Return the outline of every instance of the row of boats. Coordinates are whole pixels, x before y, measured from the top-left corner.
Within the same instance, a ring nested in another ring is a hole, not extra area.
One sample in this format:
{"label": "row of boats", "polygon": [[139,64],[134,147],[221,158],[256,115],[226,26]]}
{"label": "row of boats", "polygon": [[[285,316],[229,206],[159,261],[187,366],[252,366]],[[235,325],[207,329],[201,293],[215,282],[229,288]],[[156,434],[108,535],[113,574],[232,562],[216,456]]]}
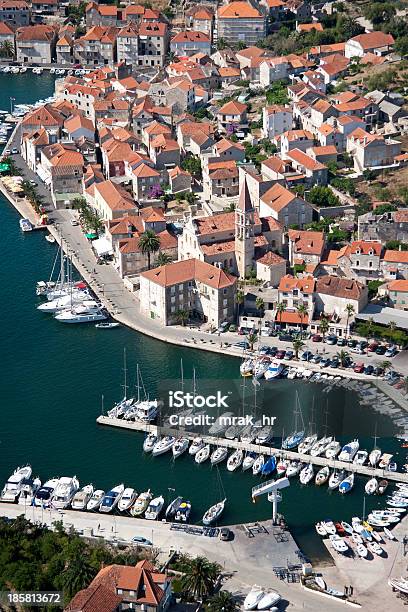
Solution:
{"label": "row of boats", "polygon": [[[134,517],[143,517],[149,520],[157,520],[163,512],[166,520],[186,523],[189,519],[192,505],[189,500],[179,496],[170,502],[164,510],[165,500],[162,495],[154,497],[150,490],[138,494],[134,488],[127,487],[123,484],[116,485],[106,492],[101,489],[95,489],[91,483],[81,488],[77,476],[48,479],[43,485],[39,478],[32,478],[32,467],[28,465],[16,469],[10,476],[3,488],[0,495],[0,502],[17,503],[26,506],[31,506],[47,509],[63,510],[69,508],[74,510],[107,513],[111,513],[116,510]],[[217,521],[224,510],[226,498],[210,507],[205,513],[202,519],[203,524],[207,526],[211,525]]]}

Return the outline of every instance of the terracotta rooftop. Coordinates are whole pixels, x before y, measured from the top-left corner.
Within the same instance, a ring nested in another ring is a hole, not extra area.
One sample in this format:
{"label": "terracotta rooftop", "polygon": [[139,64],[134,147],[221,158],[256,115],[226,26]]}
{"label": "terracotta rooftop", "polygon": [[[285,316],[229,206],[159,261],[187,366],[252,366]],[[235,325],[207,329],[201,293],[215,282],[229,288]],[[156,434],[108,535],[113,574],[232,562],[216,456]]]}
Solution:
{"label": "terracotta rooftop", "polygon": [[244,113],[247,109],[247,105],[233,100],[226,103],[218,110],[218,114],[233,115],[240,115]]}
{"label": "terracotta rooftop", "polygon": [[321,255],[323,251],[325,242],[323,232],[306,231],[296,230],[288,230],[288,239],[293,243],[293,249],[294,253]]}
{"label": "terracotta rooftop", "polygon": [[135,211],[136,205],[131,195],[122,187],[109,180],[95,184],[95,189],[111,210],[116,210]]}
{"label": "terracotta rooftop", "polygon": [[338,276],[325,275],[316,279],[316,292],[319,293],[336,297],[349,299],[358,300],[364,291],[365,286],[361,283],[352,279],[336,277]]}
{"label": "terracotta rooftop", "polygon": [[171,40],[171,43],[198,42],[201,43],[210,43],[210,37],[205,33],[198,31],[188,30],[177,33]]}
{"label": "terracotta rooftop", "polygon": [[408,263],[408,251],[390,250],[386,250],[383,259],[385,262],[402,263]]}
{"label": "terracotta rooftop", "polygon": [[398,279],[391,282],[387,284],[388,290],[398,292],[408,292],[408,280],[402,279]]}
{"label": "terracotta rooftop", "polygon": [[142,272],[141,276],[163,287],[169,287],[176,284],[187,282],[190,280],[196,280],[215,289],[219,289],[233,286],[237,279],[219,268],[197,259],[189,259],[165,265],[146,272]]}
{"label": "terracotta rooftop", "polygon": [[261,13],[254,7],[248,2],[239,1],[234,1],[226,5],[220,7],[217,12],[218,18],[224,19],[228,18],[229,19],[239,18],[250,19],[256,18],[258,19],[262,17]]}
{"label": "terracotta rooftop", "polygon": [[305,294],[309,294],[313,293],[315,286],[315,280],[313,277],[297,278],[290,275],[286,275],[281,278],[279,285],[279,291],[284,292],[291,292],[296,289]]}
{"label": "terracotta rooftop", "polygon": [[269,266],[284,264],[286,264],[286,260],[279,255],[270,251],[258,259],[257,258],[257,263],[263,264]]}
{"label": "terracotta rooftop", "polygon": [[290,191],[278,183],[277,183],[268,190],[265,193],[261,198],[261,201],[270,206],[275,212],[279,212],[283,209],[294,200],[297,198],[296,194]]}
{"label": "terracotta rooftop", "polygon": [[367,51],[373,49],[393,45],[395,41],[392,35],[379,31],[375,31],[367,33],[361,34],[352,38],[351,40],[359,43],[363,50]]}
{"label": "terracotta rooftop", "polygon": [[366,255],[370,254],[372,251],[376,256],[380,256],[382,251],[382,243],[375,241],[365,241],[361,240],[359,241],[355,241],[350,244],[350,254],[356,254],[360,253]]}
{"label": "terracotta rooftop", "polygon": [[18,28],[16,32],[16,40],[21,41],[28,41],[35,40],[33,41],[51,42],[54,38],[56,34],[55,29],[49,26],[45,25],[32,25],[34,26],[29,26]]}

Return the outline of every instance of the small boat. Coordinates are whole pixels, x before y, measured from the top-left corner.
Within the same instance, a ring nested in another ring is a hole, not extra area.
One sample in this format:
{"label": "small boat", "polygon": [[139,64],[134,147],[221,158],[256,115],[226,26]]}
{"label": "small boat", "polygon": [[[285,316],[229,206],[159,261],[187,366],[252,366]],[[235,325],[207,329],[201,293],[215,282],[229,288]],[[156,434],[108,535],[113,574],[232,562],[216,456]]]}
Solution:
{"label": "small boat", "polygon": [[51,234],[47,234],[45,237],[45,240],[50,243],[53,244],[56,242],[55,238]]}
{"label": "small boat", "polygon": [[257,457],[257,453],[250,451],[252,452],[247,453],[247,454],[244,459],[242,465],[242,470],[245,471],[251,468],[252,468],[253,465]]}
{"label": "small boat", "polygon": [[273,380],[279,378],[285,366],[281,363],[274,361],[269,366],[264,373],[264,376],[265,380]]}
{"label": "small boat", "polygon": [[257,610],[268,610],[273,606],[278,603],[281,600],[281,596],[275,591],[268,591],[270,592],[265,592],[262,597],[258,602],[257,606]]}
{"label": "small boat", "polygon": [[342,521],[341,524],[342,527],[345,532],[350,535],[353,534],[353,528],[350,524],[345,521]]}
{"label": "small boat", "polygon": [[276,466],[276,458],[272,455],[263,465],[261,469],[261,472],[262,476],[267,476],[269,475],[275,470]]}
{"label": "small boat", "polygon": [[56,321],[68,324],[90,323],[95,321],[99,321],[107,319],[107,315],[100,304],[93,300],[84,300],[83,304],[74,305],[69,309],[58,312],[54,317]]}
{"label": "small boat", "polygon": [[370,550],[370,552],[378,556],[382,556],[384,553],[384,551],[382,547],[376,542],[368,542],[367,545],[368,550]]}
{"label": "small boat", "polygon": [[213,523],[218,520],[225,508],[226,498],[225,499],[210,507],[205,513],[202,520],[203,524],[207,526]]}
{"label": "small boat", "polygon": [[167,452],[171,449],[176,439],[172,436],[165,436],[158,441],[157,441],[152,450],[152,455],[154,456],[158,456]]}
{"label": "small boat", "polygon": [[146,510],[144,515],[145,519],[152,520],[157,520],[164,505],[164,496],[159,496],[159,497],[152,499],[149,504]]}
{"label": "small boat", "polygon": [[352,462],[359,449],[359,442],[356,438],[353,441],[343,446],[338,458],[339,461],[350,462]]}
{"label": "small boat", "polygon": [[0,500],[6,502],[14,503],[17,499],[21,491],[23,481],[29,479],[32,473],[32,468],[28,465],[23,467],[18,467],[11,475],[8,479],[4,486],[0,496]]}
{"label": "small boat", "polygon": [[208,444],[201,449],[196,453],[194,458],[196,463],[200,464],[204,462],[210,457],[211,449],[210,445]]}
{"label": "small boat", "polygon": [[378,466],[380,469],[384,469],[388,468],[389,465],[393,456],[392,454],[384,453],[381,457]]}
{"label": "small boat", "polygon": [[300,461],[295,460],[290,462],[286,470],[286,477],[289,478],[293,477],[297,475],[298,475],[302,468],[302,465]]}
{"label": "small boat", "polygon": [[273,435],[273,433],[272,426],[267,425],[267,426],[262,427],[258,432],[257,436],[255,439],[256,444],[258,444],[263,445],[267,443],[272,439]]}
{"label": "small boat", "polygon": [[387,527],[384,527],[383,532],[384,530],[384,533],[387,538],[388,539],[392,541],[392,540],[396,540],[396,538],[392,533]]}
{"label": "small boat", "polygon": [[25,219],[20,219],[19,223],[20,227],[20,229],[24,232],[29,232],[33,230],[33,226],[29,219],[23,218]]}
{"label": "small boat", "polygon": [[362,544],[363,542],[363,540],[360,534],[356,533],[352,533],[352,541],[357,544]]}
{"label": "small boat", "polygon": [[264,590],[259,587],[254,585],[251,590],[246,597],[244,601],[244,610],[254,610],[257,608],[258,604],[265,595]]}
{"label": "small boat", "polygon": [[309,483],[313,478],[314,476],[314,471],[312,463],[308,464],[301,470],[299,478],[301,484],[305,485]]}
{"label": "small boat", "polygon": [[330,490],[332,490],[337,489],[344,478],[345,477],[345,473],[342,469],[341,471],[334,470],[329,479],[328,486]]}
{"label": "small boat", "polygon": [[380,544],[384,542],[383,541],[380,534],[377,532],[373,530],[372,532],[372,536],[375,541]]}
{"label": "small boat", "polygon": [[177,510],[175,515],[174,520],[178,522],[187,522],[190,514],[191,512],[191,503],[189,500],[183,499],[180,504]]}
{"label": "small boat", "polygon": [[54,478],[47,481],[38,489],[32,502],[34,506],[44,508],[49,508],[54,491],[59,481],[59,478]]}
{"label": "small boat", "polygon": [[41,486],[41,481],[38,477],[33,479],[31,477],[23,480],[21,484],[20,494],[18,498],[18,503],[26,507],[32,505],[35,495]]}
{"label": "small boat", "polygon": [[345,494],[349,492],[350,492],[354,485],[354,475],[353,473],[348,476],[342,480],[342,481],[339,485],[339,491],[341,494]]}
{"label": "small boat", "polygon": [[102,322],[95,324],[95,328],[100,329],[110,329],[115,328],[120,326],[120,324],[119,322],[115,322],[111,321],[109,322]]}
{"label": "small boat", "polygon": [[298,448],[298,452],[301,454],[308,454],[311,449],[316,442],[317,440],[317,435],[313,434],[315,435],[308,436],[299,444]]}
{"label": "small boat", "polygon": [[143,448],[144,452],[151,452],[153,449],[157,441],[157,434],[150,432],[146,437],[143,443]]}
{"label": "small boat", "polygon": [[177,438],[172,447],[172,451],[174,459],[175,459],[182,455],[188,448],[189,444],[189,440],[188,438],[180,437],[181,438]]}
{"label": "small boat", "polygon": [[301,443],[305,436],[305,432],[303,431],[298,431],[300,432],[295,432],[288,436],[282,443],[282,449],[287,450],[292,450],[296,448]]}
{"label": "small boat", "polygon": [[332,535],[330,535],[329,538],[333,548],[338,552],[340,553],[344,553],[348,552],[349,548],[349,547],[344,540],[342,540],[340,536],[336,534]]}
{"label": "small boat", "polygon": [[226,447],[219,447],[215,449],[211,455],[210,461],[212,465],[215,465],[225,460],[228,454],[228,451]]}
{"label": "small boat", "polygon": [[324,524],[323,522],[317,522],[315,526],[316,532],[322,537],[324,537],[328,535]]}
{"label": "small boat", "polygon": [[74,477],[61,477],[58,482],[53,494],[51,502],[52,507],[58,509],[63,509],[67,508],[70,504],[74,495],[78,491],[79,487],[79,482],[75,475]]}
{"label": "small boat", "polygon": [[336,527],[334,523],[331,519],[325,519],[327,520],[321,522],[324,526],[327,534],[330,535],[335,535],[336,533]]}
{"label": "small boat", "polygon": [[240,366],[240,372],[241,376],[246,377],[248,377],[252,375],[254,367],[255,367],[255,363],[254,359],[250,358],[244,360]]}
{"label": "small boat", "polygon": [[333,440],[329,445],[326,450],[325,453],[326,458],[330,459],[334,459],[339,453],[341,449],[341,446],[339,442],[335,440]]}
{"label": "small boat", "polygon": [[116,486],[107,492],[105,494],[102,500],[99,508],[99,512],[105,513],[109,513],[113,511],[116,507],[120,500],[125,488],[124,483]]}
{"label": "small boat", "polygon": [[221,414],[211,426],[208,431],[209,435],[216,436],[222,434],[227,430],[230,425],[230,421],[233,416],[233,412],[226,412]]}
{"label": "small boat", "polygon": [[314,579],[316,584],[321,590],[325,591],[327,587],[327,586],[324,580],[321,576],[316,576]]}
{"label": "small boat", "polygon": [[382,455],[382,453],[380,449],[379,448],[375,448],[370,452],[369,457],[369,464],[373,467],[375,467],[378,463]]}
{"label": "small boat", "polygon": [[119,511],[123,512],[130,510],[130,509],[136,500],[137,496],[137,491],[133,488],[125,488],[125,489],[119,501],[117,506]]}
{"label": "small boat", "polygon": [[325,484],[329,478],[330,474],[330,470],[329,466],[325,466],[319,470],[316,475],[315,482],[318,486]]}
{"label": "small boat", "polygon": [[358,543],[356,547],[357,554],[362,558],[367,558],[368,552],[368,551],[365,545],[361,542],[362,543]]}
{"label": "small boat", "polygon": [[378,489],[378,484],[379,484],[376,478],[374,477],[367,481],[367,482],[365,486],[365,491],[367,495],[371,495],[376,493]]}
{"label": "small boat", "polygon": [[228,459],[227,464],[227,470],[230,471],[234,471],[242,464],[243,458],[243,452],[241,449],[237,449],[232,453]]}
{"label": "small boat", "polygon": [[200,437],[196,437],[192,442],[192,443],[189,449],[189,453],[190,455],[194,455],[205,446],[205,444],[204,440]]}
{"label": "small boat", "polygon": [[257,475],[262,472],[262,470],[264,466],[265,460],[264,455],[259,455],[257,459],[255,461],[252,467],[252,471],[253,475]]}
{"label": "small boat", "polygon": [[378,489],[377,493],[382,496],[385,492],[387,488],[389,483],[388,482],[386,479],[383,479],[379,481],[378,485]]}
{"label": "small boat", "polygon": [[279,477],[283,477],[286,472],[287,467],[289,462],[285,460],[279,460],[276,467],[277,475]]}
{"label": "small boat", "polygon": [[168,522],[169,521],[174,519],[179,508],[181,503],[183,502],[183,497],[179,496],[172,501],[170,503],[167,507],[165,513],[165,518]]}
{"label": "small boat", "polygon": [[140,494],[137,499],[130,512],[132,516],[140,516],[144,513],[153,497],[149,488],[149,490]]}
{"label": "small boat", "polygon": [[72,510],[86,510],[88,502],[90,501],[94,492],[94,488],[92,484],[88,484],[75,493],[74,497],[72,498],[71,505]]}
{"label": "small boat", "polygon": [[92,495],[90,499],[87,503],[86,508],[87,511],[97,511],[99,508],[103,498],[104,498],[105,492],[104,490],[95,490]]}
{"label": "small boat", "polygon": [[353,463],[357,465],[364,465],[368,457],[368,452],[364,450],[359,450],[356,454],[353,460]]}

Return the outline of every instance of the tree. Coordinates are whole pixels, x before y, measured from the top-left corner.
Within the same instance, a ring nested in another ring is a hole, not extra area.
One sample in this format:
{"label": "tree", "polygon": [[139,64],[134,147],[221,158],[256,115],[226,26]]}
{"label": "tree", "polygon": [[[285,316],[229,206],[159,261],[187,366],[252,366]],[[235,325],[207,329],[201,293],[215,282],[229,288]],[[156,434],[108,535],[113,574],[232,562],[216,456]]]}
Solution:
{"label": "tree", "polygon": [[227,44],[224,38],[223,39],[222,37],[217,40],[217,45],[216,43],[217,50],[223,50],[226,48]]}
{"label": "tree", "polygon": [[206,610],[209,612],[238,612],[240,608],[232,593],[228,591],[221,591],[210,598],[206,606]]}
{"label": "tree", "polygon": [[351,304],[347,304],[345,310],[347,314],[346,327],[346,336],[348,336],[350,335],[349,324],[349,320],[352,315],[355,311],[354,306]]}
{"label": "tree", "polygon": [[2,57],[11,58],[9,57],[14,57],[15,53],[15,48],[14,43],[8,40],[7,40],[0,44],[0,56]]}
{"label": "tree", "polygon": [[308,200],[312,203],[319,207],[324,207],[339,206],[340,202],[339,198],[333,192],[329,187],[319,186],[315,185],[310,191],[308,196]]}
{"label": "tree", "polygon": [[254,331],[253,331],[249,333],[247,337],[247,340],[250,346],[250,350],[252,351],[256,342],[258,338],[257,333]]}
{"label": "tree", "polygon": [[83,555],[83,548],[81,543],[75,547],[76,553],[69,557],[67,566],[64,570],[62,578],[64,587],[65,594],[69,600],[79,591],[87,587],[95,576],[96,572],[90,563],[88,557]]}
{"label": "tree", "polygon": [[282,315],[285,311],[285,305],[282,303],[277,303],[276,308],[276,317],[278,317],[280,326],[281,326],[282,320]]}
{"label": "tree", "polygon": [[257,297],[256,300],[256,308],[263,314],[265,309],[265,305],[264,301],[261,297]]}
{"label": "tree", "polygon": [[201,179],[202,175],[202,170],[201,161],[199,157],[195,156],[188,156],[182,161],[181,166],[183,170],[187,171],[196,179]]}
{"label": "tree", "polygon": [[344,350],[340,350],[336,355],[340,362],[341,366],[342,367],[346,367],[348,362],[349,354],[348,352]]}
{"label": "tree", "polygon": [[398,240],[390,240],[385,243],[385,249],[388,250],[396,250],[407,251],[408,249],[408,244],[402,242]]}
{"label": "tree", "polygon": [[384,361],[380,363],[380,367],[384,370],[384,373],[392,367],[392,365],[391,361],[387,360],[384,360]]}
{"label": "tree", "polygon": [[374,323],[374,319],[371,317],[370,316],[367,320],[367,337],[369,340],[372,334]]}
{"label": "tree", "polygon": [[157,260],[157,265],[159,266],[163,266],[168,264],[172,262],[172,257],[167,253],[160,251]]}
{"label": "tree", "polygon": [[305,346],[303,341],[299,338],[300,339],[297,338],[292,341],[293,348],[295,353],[295,358],[298,359],[298,355],[300,350]]}
{"label": "tree", "polygon": [[319,330],[322,335],[324,341],[325,336],[328,331],[329,327],[329,322],[327,318],[327,317],[322,316],[320,320],[319,326]]}
{"label": "tree", "polygon": [[236,293],[237,313],[237,326],[239,323],[239,319],[241,306],[244,302],[245,296],[243,291],[239,290]]}
{"label": "tree", "polygon": [[396,9],[392,4],[384,2],[376,2],[368,4],[364,7],[363,12],[365,18],[371,21],[373,25],[378,25],[382,23],[390,21],[392,17],[394,17],[396,13]]}
{"label": "tree", "polygon": [[308,311],[305,305],[304,304],[300,304],[297,308],[297,314],[299,315],[301,323],[301,333],[300,335],[302,339],[303,333],[303,323],[304,319],[308,316]]}
{"label": "tree", "polygon": [[217,578],[219,572],[219,568],[218,564],[212,563],[204,557],[200,556],[188,561],[186,566],[181,581],[182,588],[192,597],[196,599],[204,599],[212,594]]}
{"label": "tree", "polygon": [[189,313],[188,311],[183,309],[179,309],[175,314],[176,314],[176,318],[178,323],[182,325],[184,327],[186,324],[189,318]]}
{"label": "tree", "polygon": [[139,247],[143,253],[147,254],[148,262],[148,268],[150,271],[151,263],[151,254],[158,251],[160,247],[160,239],[153,230],[147,230],[141,234],[139,241]]}
{"label": "tree", "polygon": [[405,56],[408,55],[408,35],[404,36],[396,39],[394,47],[396,52],[400,54],[401,56]]}
{"label": "tree", "polygon": [[290,101],[288,95],[287,86],[287,82],[282,80],[274,82],[271,87],[267,89],[265,93],[267,105],[278,104],[289,104]]}
{"label": "tree", "polygon": [[388,324],[388,329],[392,332],[396,329],[396,325],[395,321],[390,321]]}

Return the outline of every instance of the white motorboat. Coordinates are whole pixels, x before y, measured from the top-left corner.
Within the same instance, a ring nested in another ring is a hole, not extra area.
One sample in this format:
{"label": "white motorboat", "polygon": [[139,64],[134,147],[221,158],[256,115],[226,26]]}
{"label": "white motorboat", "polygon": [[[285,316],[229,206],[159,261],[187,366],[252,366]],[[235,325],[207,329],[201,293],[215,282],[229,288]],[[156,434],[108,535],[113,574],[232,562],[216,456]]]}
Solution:
{"label": "white motorboat", "polygon": [[54,316],[55,320],[64,323],[76,324],[77,323],[86,323],[104,320],[108,318],[101,305],[93,300],[84,300],[81,304],[75,305],[69,309],[60,311]]}
{"label": "white motorboat", "polygon": [[361,542],[362,543],[358,543],[356,547],[357,554],[362,558],[367,558],[368,552],[366,546]]}
{"label": "white motorboat", "polygon": [[120,326],[120,323],[115,321],[111,321],[107,322],[103,322],[95,324],[95,328],[98,329],[111,329],[116,328]]}
{"label": "white motorboat", "polygon": [[267,370],[269,366],[270,363],[268,359],[261,359],[256,361],[253,370],[253,374],[254,378],[258,380],[262,378]]}
{"label": "white motorboat", "polygon": [[370,479],[366,483],[365,487],[365,491],[367,495],[372,495],[376,493],[378,489],[378,480],[374,477]]}
{"label": "white motorboat", "polygon": [[102,500],[99,508],[99,512],[106,513],[110,513],[115,509],[119,502],[122,496],[125,489],[124,483],[116,486],[110,490],[106,492]]}
{"label": "white motorboat", "polygon": [[36,493],[41,486],[41,481],[38,477],[33,479],[31,477],[23,480],[21,484],[20,494],[18,498],[18,503],[26,507],[31,505]]}
{"label": "white motorboat", "polygon": [[181,496],[177,496],[176,498],[169,503],[166,509],[165,514],[165,520],[167,521],[171,521],[176,518],[175,517],[179,508],[181,503],[183,502],[183,498]]}
{"label": "white motorboat", "polygon": [[327,534],[330,535],[335,535],[336,533],[336,527],[334,523],[331,519],[327,519],[324,521],[322,521],[322,525],[323,524]]}
{"label": "white motorboat", "polygon": [[255,360],[252,358],[248,358],[244,360],[240,366],[240,372],[241,376],[247,377],[252,375],[253,370],[255,366]]}
{"label": "white motorboat", "polygon": [[28,465],[23,467],[18,467],[10,476],[5,484],[1,493],[0,500],[6,502],[14,503],[17,499],[21,491],[23,481],[28,479],[31,477],[32,471],[32,467]]}
{"label": "white motorboat", "polygon": [[164,437],[157,441],[152,450],[152,455],[154,456],[158,456],[167,452],[171,449],[176,439],[172,436],[164,436]]}
{"label": "white motorboat", "polygon": [[345,476],[345,472],[342,470],[340,471],[334,470],[329,479],[328,487],[331,490],[337,489],[340,483],[341,483]]}
{"label": "white motorboat", "polygon": [[350,462],[352,462],[359,449],[359,442],[356,438],[353,441],[343,446],[338,458],[339,461]]}
{"label": "white motorboat", "polygon": [[308,484],[313,478],[314,476],[314,471],[312,463],[308,464],[301,470],[299,478],[300,479],[300,483],[304,485]]}
{"label": "white motorboat", "polygon": [[51,244],[54,244],[56,242],[55,238],[51,234],[47,234],[45,237],[45,240]]}
{"label": "white motorboat", "polygon": [[19,220],[20,229],[24,232],[29,232],[33,230],[33,226],[29,219],[24,218]]}
{"label": "white motorboat", "polygon": [[219,447],[215,449],[211,455],[210,461],[212,465],[218,464],[219,463],[225,460],[228,454],[228,452],[227,448],[223,447]]}
{"label": "white motorboat", "polygon": [[325,591],[327,587],[326,583],[322,577],[320,576],[316,576],[315,578],[315,582],[318,587],[322,590]]}
{"label": "white motorboat", "polygon": [[92,484],[88,484],[76,492],[72,499],[71,504],[71,508],[75,510],[86,510],[88,503],[92,497],[94,492],[94,488]]}
{"label": "white motorboat", "polygon": [[333,440],[333,438],[331,437],[324,437],[319,440],[315,442],[315,443],[310,450],[310,455],[314,457],[316,457],[322,455],[326,450],[330,444]]}
{"label": "white motorboat", "polygon": [[151,493],[150,488],[149,490],[141,493],[138,497],[130,512],[132,516],[140,516],[144,513],[153,497]]}
{"label": "white motorboat", "polygon": [[276,361],[273,361],[265,372],[263,377],[267,380],[271,380],[276,379],[280,377],[284,368],[283,364]]}
{"label": "white motorboat", "polygon": [[329,478],[330,474],[330,469],[328,466],[324,466],[317,472],[315,480],[316,485],[320,486],[321,485],[325,484]]}
{"label": "white motorboat", "polygon": [[408,594],[408,580],[407,580],[402,577],[399,579],[389,579],[388,582],[389,586],[390,586],[394,589],[398,590],[398,591],[403,593]]}
{"label": "white motorboat", "polygon": [[86,510],[89,511],[95,511],[99,510],[103,497],[104,499],[105,491],[103,490],[98,489],[93,491],[93,493],[91,497],[86,506]]}
{"label": "white motorboat", "polygon": [[257,457],[256,453],[251,451],[247,453],[243,461],[242,466],[242,470],[245,471],[251,468],[252,468],[253,465]]}
{"label": "white motorboat", "polygon": [[151,500],[146,510],[144,515],[145,519],[152,520],[157,520],[164,505],[164,499],[163,495],[158,497]]}
{"label": "white motorboat", "polygon": [[225,508],[226,498],[225,499],[210,507],[205,513],[202,520],[203,524],[207,526],[213,523],[218,520]]}
{"label": "white motorboat", "polygon": [[317,522],[315,526],[316,532],[322,537],[324,537],[328,535],[324,524],[323,522]]}
{"label": "white motorboat", "polygon": [[136,500],[137,496],[137,492],[134,488],[128,487],[125,488],[121,497],[117,505],[118,510],[122,512],[128,511],[132,507]]}
{"label": "white motorboat", "polygon": [[367,545],[368,550],[370,550],[370,552],[378,556],[382,556],[384,554],[384,550],[383,549],[377,542],[373,541],[374,542],[368,542]]}
{"label": "white motorboat", "polygon": [[333,440],[329,445],[326,450],[325,453],[326,458],[330,459],[334,459],[339,453],[341,449],[341,445],[338,441],[334,440]]}
{"label": "white motorboat", "polygon": [[382,453],[380,449],[379,448],[375,448],[370,452],[369,457],[369,464],[373,467],[375,467],[378,463],[382,455]]}
{"label": "white motorboat", "polygon": [[392,541],[392,540],[396,540],[396,538],[392,533],[387,527],[384,527],[383,532],[384,530],[384,533],[387,538],[388,539]]}
{"label": "white motorboat", "polygon": [[352,541],[357,544],[362,544],[363,542],[363,540],[360,534],[353,532],[351,538],[352,536]]}
{"label": "white motorboat", "polygon": [[273,435],[272,426],[266,425],[259,430],[255,439],[256,444],[258,444],[262,445],[267,443],[272,439]]}
{"label": "white motorboat", "polygon": [[350,524],[345,521],[341,521],[340,525],[341,525],[342,528],[347,534],[352,535],[353,533],[353,528]]}
{"label": "white motorboat", "polygon": [[47,481],[40,487],[36,493],[33,501],[33,505],[37,507],[48,508],[50,507],[52,497],[59,480],[58,478],[54,478]]}
{"label": "white motorboat", "polygon": [[302,468],[302,465],[300,461],[292,460],[287,467],[286,472],[286,477],[289,478],[293,477],[297,475],[298,475]]}
{"label": "white motorboat", "polygon": [[273,606],[278,603],[281,599],[281,596],[275,591],[268,591],[270,592],[265,592],[262,597],[258,602],[257,607],[258,610],[268,610]]}
{"label": "white motorboat", "polygon": [[181,437],[176,439],[172,447],[172,451],[174,459],[178,458],[180,456],[188,449],[189,445],[189,439],[187,438]]}
{"label": "white motorboat", "polygon": [[346,543],[339,535],[335,534],[334,535],[330,535],[329,538],[333,548],[338,552],[343,554],[347,552],[349,550],[349,546]]}
{"label": "white motorboat", "polygon": [[368,457],[368,452],[364,450],[359,450],[356,454],[353,460],[353,463],[357,465],[364,465]]}
{"label": "white motorboat", "polygon": [[208,431],[209,435],[214,436],[220,435],[226,431],[230,425],[230,421],[233,416],[233,412],[226,412],[221,414],[211,426]]}
{"label": "white motorboat", "polygon": [[285,460],[281,460],[277,462],[276,468],[277,476],[279,477],[283,477],[286,472],[287,466],[288,468],[289,461]]}
{"label": "white motorboat", "polygon": [[339,485],[339,491],[341,494],[345,494],[350,492],[354,485],[354,477],[355,479],[354,473],[350,474],[350,475],[343,479]]}
{"label": "white motorboat", "polygon": [[175,515],[174,520],[178,522],[187,522],[190,514],[191,512],[191,503],[189,500],[183,499],[180,504],[177,510]]}
{"label": "white motorboat", "polygon": [[290,380],[292,380],[296,378],[297,376],[297,372],[298,372],[297,368],[293,367],[290,367],[288,373],[287,378]]}
{"label": "white motorboat", "polygon": [[189,449],[189,453],[190,455],[194,455],[205,446],[205,444],[204,440],[200,437],[195,437],[197,438],[194,438],[191,445]]}
{"label": "white motorboat", "polygon": [[265,594],[264,590],[260,587],[254,585],[251,590],[246,597],[244,601],[244,610],[254,610],[257,608],[258,604],[264,596]]}
{"label": "white motorboat", "polygon": [[228,459],[227,464],[227,470],[230,471],[234,471],[242,464],[243,458],[243,451],[240,449],[236,449],[230,456]]}
{"label": "white motorboat", "polygon": [[69,506],[71,502],[73,497],[79,488],[79,482],[75,475],[74,477],[61,477],[58,482],[53,494],[51,502],[52,507],[59,509],[63,509]]}
{"label": "white motorboat", "polygon": [[308,436],[299,444],[298,448],[298,452],[301,454],[308,454],[316,442],[317,440],[317,435],[312,435]]}
{"label": "white motorboat", "polygon": [[146,436],[146,437],[143,443],[143,448],[144,452],[148,452],[147,453],[152,451],[157,441],[157,434],[152,432]]}
{"label": "white motorboat", "polygon": [[257,459],[255,461],[252,467],[252,471],[253,475],[258,475],[262,470],[265,463],[265,459],[264,455],[259,455]]}
{"label": "white motorboat", "polygon": [[85,299],[90,297],[88,292],[85,290],[77,290],[71,294],[73,295],[65,295],[50,301],[47,301],[37,306],[37,309],[42,312],[52,314],[69,308],[71,304],[81,304]]}
{"label": "white motorboat", "polygon": [[211,449],[211,448],[209,444],[207,444],[195,454],[195,462],[199,464],[203,463],[204,462],[210,457]]}
{"label": "white motorboat", "polygon": [[136,409],[136,419],[143,422],[150,422],[155,420],[158,414],[161,403],[158,399],[151,400],[148,399],[137,402]]}

